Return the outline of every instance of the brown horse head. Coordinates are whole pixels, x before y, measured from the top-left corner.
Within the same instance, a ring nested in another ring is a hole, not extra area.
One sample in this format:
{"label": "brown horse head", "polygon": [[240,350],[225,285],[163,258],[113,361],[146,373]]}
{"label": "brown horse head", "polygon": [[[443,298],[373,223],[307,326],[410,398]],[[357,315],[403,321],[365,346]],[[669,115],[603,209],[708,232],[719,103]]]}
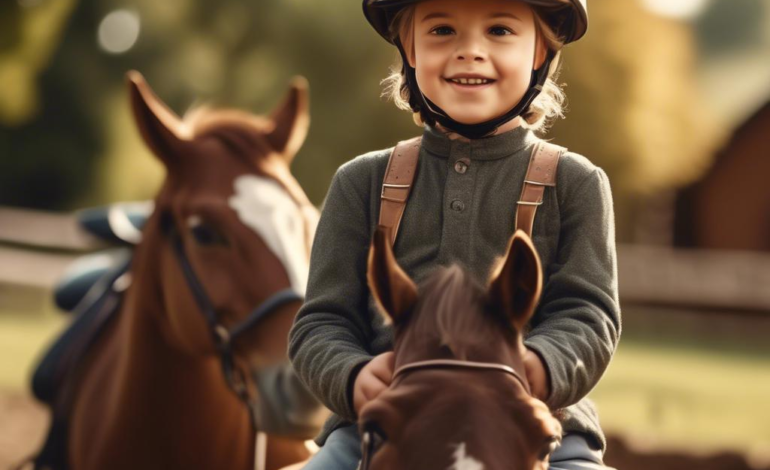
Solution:
{"label": "brown horse head", "polygon": [[[289,165],[305,138],[309,124],[307,83],[303,78],[295,79],[287,97],[269,117],[264,118],[233,110],[219,111],[202,108],[181,119],[162,103],[136,71],[128,76],[132,106],[141,135],[167,170],[167,178],[155,201],[155,211],[144,232],[143,245],[152,245],[158,287],[156,291],[163,303],[162,331],[169,342],[187,354],[198,356],[213,354],[212,333],[172,250],[171,233],[181,241],[181,246],[222,326],[226,329],[241,322],[252,310],[278,291],[291,288],[304,295],[311,242],[318,213],[289,171]],[[292,315],[271,315],[238,342],[235,346],[254,354],[257,360],[274,362],[285,359],[285,339],[275,332],[285,330],[289,325],[269,325],[270,322],[291,322]]]}
{"label": "brown horse head", "polygon": [[373,296],[395,328],[395,376],[390,388],[362,409],[359,421],[363,432],[366,470],[530,470],[547,468],[547,457],[561,435],[561,426],[543,403],[530,396],[524,372],[522,331],[535,309],[541,292],[542,276],[539,258],[529,237],[518,230],[511,239],[506,256],[496,267],[487,286],[483,286],[457,265],[438,268],[418,289],[396,262],[386,229],[378,228],[374,235],[369,257],[368,279]]}

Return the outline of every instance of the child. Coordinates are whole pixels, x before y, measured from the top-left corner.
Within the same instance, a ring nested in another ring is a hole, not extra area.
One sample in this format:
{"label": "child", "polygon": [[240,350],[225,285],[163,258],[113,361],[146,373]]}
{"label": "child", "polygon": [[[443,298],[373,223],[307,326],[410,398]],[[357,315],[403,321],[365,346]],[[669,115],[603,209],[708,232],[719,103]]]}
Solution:
{"label": "child", "polygon": [[[562,45],[580,39],[587,28],[585,0],[364,0],[364,13],[376,30],[399,49],[404,64],[387,81],[397,105],[410,110],[424,128],[416,177],[394,247],[399,264],[419,283],[436,266],[459,262],[484,281],[496,260],[503,255],[514,228],[514,214],[532,149],[539,139],[532,133],[560,114],[563,96],[555,81]],[[565,434],[562,446],[551,455],[550,469],[601,469],[605,442],[595,409],[584,397],[599,381],[615,350],[620,331],[613,207],[609,183],[605,172],[580,155],[566,152],[559,163],[556,187],[548,187],[533,226],[533,239],[544,268],[544,292],[526,335],[525,369],[534,394],[559,415]],[[360,442],[355,423],[358,410],[389,386],[392,376],[392,332],[377,313],[366,283],[366,262],[371,235],[378,221],[381,187],[391,149],[367,153],[342,165],[333,178],[315,238],[306,301],[297,316],[290,335],[290,357],[301,378],[334,413],[317,441],[324,446],[305,468],[309,470],[354,470],[360,457]]]}

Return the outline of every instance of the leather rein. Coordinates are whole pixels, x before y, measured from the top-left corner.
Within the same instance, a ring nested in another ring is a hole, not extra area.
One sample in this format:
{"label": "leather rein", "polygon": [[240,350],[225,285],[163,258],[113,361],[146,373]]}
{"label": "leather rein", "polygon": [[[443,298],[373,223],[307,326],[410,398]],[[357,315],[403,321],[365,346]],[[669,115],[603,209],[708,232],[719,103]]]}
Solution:
{"label": "leather rein", "polygon": [[208,326],[219,357],[224,377],[228,386],[247,407],[251,416],[252,427],[256,429],[259,418],[259,410],[258,403],[250,396],[245,375],[243,371],[235,365],[233,346],[235,340],[254,327],[263,319],[279,307],[295,301],[303,301],[304,297],[291,288],[284,289],[275,293],[255,308],[251,312],[244,320],[229,329],[221,323],[217,312],[192,266],[185,252],[182,239],[169,214],[165,213],[161,220],[162,231],[166,235],[192,294]]}
{"label": "leather rein", "polygon": [[427,360],[410,363],[403,365],[396,370],[393,377],[394,380],[405,373],[409,371],[444,368],[458,368],[469,369],[498,371],[506,373],[513,377],[523,386],[527,393],[531,395],[531,390],[529,384],[516,370],[509,366],[501,363],[494,363],[447,359],[434,359],[432,360]]}

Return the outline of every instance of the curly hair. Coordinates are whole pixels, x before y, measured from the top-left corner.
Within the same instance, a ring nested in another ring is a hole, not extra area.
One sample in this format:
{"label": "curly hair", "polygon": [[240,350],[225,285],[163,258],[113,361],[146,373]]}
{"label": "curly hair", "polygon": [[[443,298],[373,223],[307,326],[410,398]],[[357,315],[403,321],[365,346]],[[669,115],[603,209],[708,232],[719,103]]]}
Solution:
{"label": "curly hair", "polygon": [[[522,115],[525,126],[530,128],[537,132],[545,132],[555,119],[564,117],[566,96],[561,86],[557,81],[561,67],[561,50],[564,45],[564,40],[557,35],[549,24],[544,18],[543,12],[533,7],[537,37],[543,40],[546,46],[556,54],[549,68],[548,76],[542,91]],[[381,81],[385,86],[382,96],[393,100],[396,106],[401,109],[413,112],[413,119],[418,126],[431,121],[421,110],[416,112],[410,103],[411,95],[406,79],[406,66],[399,55],[397,60],[391,67],[389,76]],[[401,9],[391,22],[390,27],[391,40],[399,39],[404,48],[412,49],[410,54],[414,54],[414,20],[415,4]]]}

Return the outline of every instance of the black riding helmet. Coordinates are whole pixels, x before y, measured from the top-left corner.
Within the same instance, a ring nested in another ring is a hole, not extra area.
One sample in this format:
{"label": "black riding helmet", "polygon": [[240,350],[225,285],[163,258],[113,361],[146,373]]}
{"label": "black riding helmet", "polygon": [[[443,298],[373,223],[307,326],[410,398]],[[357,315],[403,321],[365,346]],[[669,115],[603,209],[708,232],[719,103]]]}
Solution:
{"label": "black riding helmet", "polygon": [[[417,84],[414,68],[409,65],[405,51],[398,38],[393,39],[389,30],[391,22],[398,12],[405,7],[416,3],[421,0],[363,0],[363,11],[368,21],[381,36],[397,47],[402,57],[407,85],[410,91],[410,106],[414,112],[421,112],[428,117],[428,123],[433,124],[430,120],[439,122],[445,127],[459,134],[472,139],[480,138],[490,134],[501,125],[523,114],[541,91],[547,79],[551,63],[555,54],[550,50],[545,61],[539,69],[533,70],[529,88],[517,105],[505,114],[497,118],[481,123],[468,125],[455,121],[435,104],[422,94]],[[559,37],[563,38],[565,44],[577,41],[587,32],[587,0],[521,0],[537,8]]]}

